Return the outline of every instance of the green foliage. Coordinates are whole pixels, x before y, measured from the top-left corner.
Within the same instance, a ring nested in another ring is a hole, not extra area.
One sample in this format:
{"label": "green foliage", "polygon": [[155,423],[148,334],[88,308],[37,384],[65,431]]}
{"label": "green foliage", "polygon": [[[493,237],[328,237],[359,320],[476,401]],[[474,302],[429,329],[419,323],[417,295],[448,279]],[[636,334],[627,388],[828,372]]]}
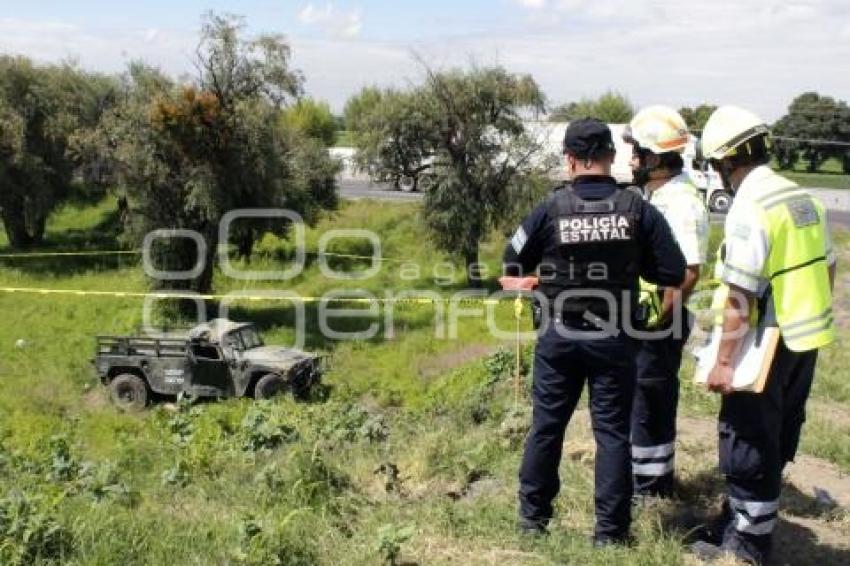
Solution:
{"label": "green foliage", "polygon": [[4,495],[0,501],[0,562],[9,565],[28,565],[40,561],[61,561],[68,558],[74,549],[74,541],[70,532],[57,521],[56,514],[56,504],[45,502],[42,498],[30,496],[19,492],[11,492]]}
{"label": "green foliage", "polygon": [[628,123],[635,113],[634,107],[626,96],[618,92],[609,90],[597,98],[583,98],[577,102],[566,103],[556,107],[552,110],[549,116],[550,121],[559,122],[567,122],[583,118],[593,117],[607,123]]}
{"label": "green foliage", "polygon": [[381,415],[371,413],[356,405],[342,405],[334,407],[333,416],[322,430],[322,437],[326,438],[331,446],[346,442],[352,442],[362,439],[374,443],[382,442],[388,438],[390,429]]}
{"label": "green foliage", "polygon": [[252,408],[247,412],[241,423],[242,445],[244,450],[253,452],[273,450],[286,443],[291,443],[298,439],[299,435],[297,430],[289,424],[281,421],[281,415],[277,412],[270,409],[269,402],[263,402]]}
{"label": "green foliage", "polygon": [[[169,228],[194,229],[206,242],[204,270],[194,281],[161,282],[157,285],[204,291],[211,289],[213,260],[218,250],[219,219],[230,210],[244,208],[288,208],[301,214],[308,222],[314,220],[318,211],[336,206],[334,178],[339,166],[330,159],[320,142],[277,126],[278,105],[300,93],[301,77],[289,69],[289,46],[279,37],[242,38],[243,26],[239,19],[209,15],[204,26],[196,63],[200,73],[194,84],[177,85],[157,72],[138,65],[130,68],[120,105],[101,122],[100,137],[91,142],[109,156],[116,182],[127,192],[129,236],[137,243],[152,229]],[[152,252],[159,269],[186,270],[196,264],[196,243],[186,239],[159,240]],[[243,222],[233,226],[231,240],[240,256],[249,256],[254,242],[269,230],[285,235],[289,225],[269,221]]]}
{"label": "green foliage", "polygon": [[843,172],[850,173],[850,149],[846,146],[829,144],[811,140],[843,142],[850,142],[850,106],[844,101],[821,95],[815,92],[807,92],[796,97],[789,106],[787,114],[773,126],[774,144],[774,156],[780,169],[792,169],[800,158],[806,163],[809,174],[818,171],[828,158],[835,158],[842,162]]}
{"label": "green foliage", "polygon": [[414,526],[399,527],[392,524],[387,524],[380,527],[377,538],[376,549],[381,558],[382,562],[390,566],[396,566],[400,557],[402,549],[402,545],[411,539],[415,532]]}
{"label": "green foliage", "polygon": [[691,132],[701,132],[711,115],[718,107],[714,105],[704,104],[700,104],[694,108],[688,107],[683,107],[679,109],[680,116],[682,116]]}
{"label": "green foliage", "polygon": [[240,546],[234,556],[236,563],[248,566],[311,566],[317,562],[318,558],[316,547],[311,538],[292,526],[299,520],[300,510],[294,510],[282,518],[272,517],[258,519],[250,514],[240,521]]}
{"label": "green foliage", "polygon": [[42,243],[47,217],[55,208],[74,194],[72,183],[75,177],[91,182],[96,163],[86,163],[92,156],[75,151],[76,142],[95,127],[103,111],[112,104],[114,85],[111,79],[86,73],[69,64],[41,66],[35,65],[27,58],[2,55],[0,59],[0,213],[10,245],[15,248],[25,248]]}
{"label": "green foliage", "polygon": [[369,173],[373,180],[390,183],[398,187],[403,178],[418,182],[420,175],[429,168],[438,127],[435,116],[429,110],[421,92],[401,92],[393,90],[380,91],[371,88],[367,88],[350,100],[346,110],[354,114],[350,119],[356,128],[353,132],[355,145],[357,149],[356,162],[359,168]]}
{"label": "green foliage", "polygon": [[305,137],[317,140],[326,146],[333,146],[335,141],[337,128],[336,121],[327,103],[323,101],[318,101],[308,98],[302,98],[293,105],[282,111],[280,119],[283,127],[297,132]]}
{"label": "green foliage", "polygon": [[387,92],[375,87],[364,87],[360,92],[350,98],[346,103],[343,114],[346,130],[356,135],[366,131],[368,129],[364,122],[382,102]]}
{"label": "green foliage", "polygon": [[[513,404],[512,346],[490,336],[483,317],[460,317],[457,341],[435,338],[431,306],[401,305],[393,314],[397,324],[394,338],[357,344],[323,341],[308,310],[308,344],[332,353],[328,399],[302,404],[286,398],[258,405],[251,399],[189,404],[161,404],[136,416],[116,412],[89,372],[93,334],[131,332],[140,323],[140,301],[133,299],[0,294],[5,321],[0,328],[0,446],[0,502],[24,493],[30,509],[17,515],[8,501],[0,506],[16,518],[14,530],[0,529],[0,564],[22,563],[115,564],[373,564],[385,558],[377,543],[381,526],[412,527],[416,535],[398,544],[397,563],[664,564],[687,562],[683,534],[668,527],[671,515],[701,510],[721,496],[723,484],[710,451],[719,398],[692,384],[693,364],[688,360],[681,374],[683,427],[677,469],[681,471],[682,501],[635,512],[636,547],[599,552],[585,540],[593,527],[593,439],[583,402],[568,430],[561,467],[562,489],[550,538],[531,541],[515,535],[517,466],[531,416],[525,376],[523,395]],[[418,206],[358,200],[347,204],[306,232],[310,248],[327,229],[365,227],[382,234],[386,256],[420,262],[426,275],[413,282],[399,282],[388,266],[374,280],[351,282],[377,293],[400,284],[439,290],[428,272],[446,257],[437,251],[416,219]],[[843,417],[850,393],[847,350],[839,343],[821,352],[801,451],[827,458],[848,470],[850,439]],[[47,273],[18,261],[0,264],[0,280],[4,285],[134,291],[144,289],[144,278],[134,263],[109,259],[100,264],[55,260]],[[93,208],[63,207],[48,222],[48,237],[58,239],[65,233],[94,233],[115,206],[112,198]],[[256,408],[270,413],[264,423],[288,424],[300,436],[273,449],[245,450],[244,419]],[[270,344],[291,340],[290,314],[276,303],[250,303],[239,306],[238,318],[261,323]],[[812,542],[807,531],[793,541],[803,558],[821,553],[824,564],[841,563],[842,549]],[[297,293],[322,293],[328,284],[313,263],[292,286]],[[68,535],[61,552],[45,552],[45,537],[23,534],[22,524],[39,533],[49,524]],[[506,238],[494,231],[481,248],[487,264],[496,266]],[[839,540],[844,525],[806,514],[808,527]],[[513,305],[509,301],[495,310],[499,328],[513,329]],[[793,494],[801,505],[782,505],[790,521],[812,502],[808,494]],[[372,441],[371,422],[392,433],[383,441]],[[848,232],[835,230],[836,250],[847,250]],[[533,341],[523,347],[523,367],[529,367]],[[702,439],[686,426],[699,420]],[[251,258],[245,268],[259,268],[263,259]],[[25,337],[25,349],[8,346]],[[385,395],[396,406],[380,408]],[[128,505],[123,488],[137,501]],[[846,275],[839,259],[839,277]]]}
{"label": "green foliage", "polygon": [[[513,75],[498,67],[428,73],[424,84],[407,92],[384,92],[372,111],[359,120],[358,146],[360,157],[378,178],[397,182],[407,176],[427,185],[423,216],[439,248],[462,257],[467,268],[470,283],[477,286],[480,282],[476,268],[480,241],[508,214],[526,187],[524,180],[543,169],[535,159],[543,148],[524,131],[523,112],[541,112],[545,98],[531,77]],[[362,96],[368,100],[378,96],[370,91]]]}

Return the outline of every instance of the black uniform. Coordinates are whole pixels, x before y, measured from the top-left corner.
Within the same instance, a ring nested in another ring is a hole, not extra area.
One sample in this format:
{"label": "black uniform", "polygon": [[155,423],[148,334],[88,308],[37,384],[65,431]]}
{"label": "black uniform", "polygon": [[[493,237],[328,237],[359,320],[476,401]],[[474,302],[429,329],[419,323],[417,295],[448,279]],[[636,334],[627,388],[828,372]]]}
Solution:
{"label": "black uniform", "polygon": [[[596,540],[603,542],[621,540],[629,535],[632,486],[630,442],[630,416],[636,377],[636,341],[622,330],[635,320],[639,277],[666,286],[677,286],[682,282],[687,264],[662,214],[636,194],[618,188],[613,178],[598,176],[577,177],[572,186],[557,191],[526,218],[507,247],[504,256],[506,276],[528,275],[539,269],[544,305],[544,318],[535,352],[533,387],[533,423],[527,441],[519,478],[521,524],[546,525],[553,514],[552,502],[559,489],[558,470],[566,426],[578,402],[586,380],[589,386],[591,415],[597,448],[595,468]],[[606,290],[612,301],[598,294]]]}

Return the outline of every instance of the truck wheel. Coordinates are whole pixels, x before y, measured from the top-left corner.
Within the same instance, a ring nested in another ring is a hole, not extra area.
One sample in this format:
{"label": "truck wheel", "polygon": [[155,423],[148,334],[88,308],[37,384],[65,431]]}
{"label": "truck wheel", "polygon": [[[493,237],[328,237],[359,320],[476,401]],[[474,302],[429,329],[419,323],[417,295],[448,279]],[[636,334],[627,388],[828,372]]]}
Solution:
{"label": "truck wheel", "polygon": [[260,400],[270,399],[285,392],[288,388],[288,383],[283,377],[278,374],[273,373],[269,373],[259,379],[255,386],[254,393],[255,399]]}
{"label": "truck wheel", "polygon": [[731,206],[733,197],[730,193],[724,190],[718,190],[711,195],[709,203],[709,208],[712,212],[719,213],[727,213]]}
{"label": "truck wheel", "polygon": [[149,390],[146,382],[139,376],[132,374],[121,374],[113,378],[110,384],[110,395],[113,403],[120,409],[126,411],[140,411],[144,409],[148,402],[149,396]]}

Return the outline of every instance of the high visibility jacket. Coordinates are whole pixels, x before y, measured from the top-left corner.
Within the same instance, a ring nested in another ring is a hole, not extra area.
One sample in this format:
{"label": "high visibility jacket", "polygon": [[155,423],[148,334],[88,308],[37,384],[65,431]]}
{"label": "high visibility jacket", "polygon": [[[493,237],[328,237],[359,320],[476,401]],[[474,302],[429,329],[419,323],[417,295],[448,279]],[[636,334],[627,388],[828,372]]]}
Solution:
{"label": "high visibility jacket", "polygon": [[[822,347],[835,340],[830,283],[828,270],[832,255],[824,207],[820,201],[794,183],[764,168],[759,168],[750,173],[753,177],[747,187],[747,212],[755,216],[748,220],[758,231],[736,235],[733,231],[742,229],[743,217],[727,226],[726,240],[727,246],[733,238],[765,241],[766,254],[758,271],[727,256],[723,263],[722,279],[726,283],[737,284],[750,281],[757,282],[765,312],[761,313],[770,320],[774,319],[788,348],[800,352]],[[729,293],[724,284],[717,294]]]}
{"label": "high visibility jacket", "polygon": [[[651,194],[650,201],[665,217],[684,256],[688,265],[703,265],[706,261],[709,233],[709,219],[706,207],[695,186],[685,172],[671,179]],[[640,303],[645,310],[647,318],[645,322],[647,328],[654,328],[658,326],[662,305],[662,296],[658,286],[640,279]]]}

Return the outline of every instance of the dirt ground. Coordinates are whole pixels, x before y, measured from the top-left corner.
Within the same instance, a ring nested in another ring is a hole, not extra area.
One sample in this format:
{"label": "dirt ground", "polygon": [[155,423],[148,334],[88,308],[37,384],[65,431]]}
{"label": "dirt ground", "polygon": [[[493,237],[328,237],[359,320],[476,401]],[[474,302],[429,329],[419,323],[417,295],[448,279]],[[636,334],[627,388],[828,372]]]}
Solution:
{"label": "dirt ground", "polygon": [[[799,565],[837,566],[850,564],[850,477],[825,460],[803,455],[786,469],[780,513],[780,522],[774,537],[775,549],[771,564],[775,566]],[[717,443],[716,422],[711,419],[681,416],[678,421],[677,458],[677,474],[679,482],[678,500],[670,504],[661,504],[660,514],[667,529],[676,530],[685,535],[718,509],[724,490],[722,479],[717,469]],[[594,448],[587,411],[578,411],[569,427],[564,456],[577,461],[589,461],[593,458]],[[700,564],[696,559],[689,564]]]}

